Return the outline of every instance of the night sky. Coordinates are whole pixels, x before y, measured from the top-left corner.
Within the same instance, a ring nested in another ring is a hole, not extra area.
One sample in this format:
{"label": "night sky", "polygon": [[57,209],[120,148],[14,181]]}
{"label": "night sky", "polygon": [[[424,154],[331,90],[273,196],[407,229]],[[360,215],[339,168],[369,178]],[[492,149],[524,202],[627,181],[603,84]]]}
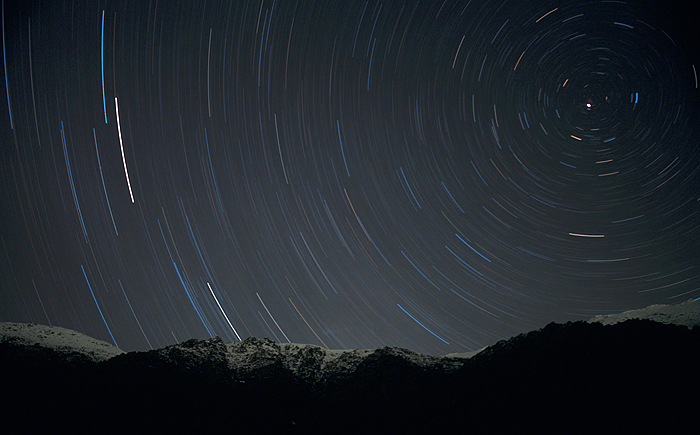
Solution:
{"label": "night sky", "polygon": [[2,6],[4,80],[0,105],[0,320],[64,326],[115,344],[127,351],[161,347],[188,339],[218,336],[230,342],[252,336],[338,348],[397,346],[432,355],[473,350],[554,321],[578,320],[659,303],[672,304],[700,297],[700,124],[696,11],[647,2],[483,0],[365,1],[75,1],[5,1]]}

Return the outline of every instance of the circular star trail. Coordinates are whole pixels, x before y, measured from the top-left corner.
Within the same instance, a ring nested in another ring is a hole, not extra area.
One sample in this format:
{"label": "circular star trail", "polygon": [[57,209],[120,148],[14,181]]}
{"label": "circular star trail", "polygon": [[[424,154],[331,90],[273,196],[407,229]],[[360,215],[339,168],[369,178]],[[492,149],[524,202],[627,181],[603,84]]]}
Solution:
{"label": "circular star trail", "polygon": [[545,324],[700,297],[700,186],[698,59],[692,26],[697,11],[654,2],[556,1],[321,1],[262,1],[2,3],[4,90],[0,116],[2,140],[2,245],[0,311],[3,320],[51,324],[76,329],[129,350],[157,348],[193,337],[220,336],[230,341],[253,336],[339,348],[397,346],[432,354],[471,351]]}

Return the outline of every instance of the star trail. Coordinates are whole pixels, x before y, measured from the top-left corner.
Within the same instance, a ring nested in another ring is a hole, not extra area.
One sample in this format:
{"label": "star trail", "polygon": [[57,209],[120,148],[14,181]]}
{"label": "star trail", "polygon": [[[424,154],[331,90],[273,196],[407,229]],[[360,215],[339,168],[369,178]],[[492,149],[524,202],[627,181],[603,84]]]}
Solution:
{"label": "star trail", "polygon": [[72,328],[132,351],[155,348],[192,338],[219,336],[230,342],[252,336],[337,348],[402,347],[429,354],[471,351],[545,324],[700,298],[700,118],[695,21],[699,15],[690,5],[644,1],[300,1],[268,0],[161,2],[75,1],[2,2],[4,101],[0,107],[2,218],[0,274],[0,318],[4,321],[40,323]]}

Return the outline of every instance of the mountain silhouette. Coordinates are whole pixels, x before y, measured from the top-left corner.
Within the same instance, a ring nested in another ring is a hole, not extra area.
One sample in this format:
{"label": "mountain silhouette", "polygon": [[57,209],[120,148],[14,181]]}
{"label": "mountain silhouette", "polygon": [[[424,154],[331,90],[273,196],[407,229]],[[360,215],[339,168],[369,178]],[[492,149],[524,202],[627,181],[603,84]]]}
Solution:
{"label": "mountain silhouette", "polygon": [[550,323],[546,327],[499,342],[476,353],[429,356],[398,348],[331,350],[312,345],[277,343],[267,338],[225,343],[219,338],[189,341],[148,352],[124,352],[108,344],[68,329],[31,324],[0,323],[0,372],[3,378],[0,411],[4,433],[284,433],[434,433],[438,431],[468,433],[697,433],[700,379],[700,329],[697,325],[698,301],[672,306],[655,306],[635,312],[562,324]]}

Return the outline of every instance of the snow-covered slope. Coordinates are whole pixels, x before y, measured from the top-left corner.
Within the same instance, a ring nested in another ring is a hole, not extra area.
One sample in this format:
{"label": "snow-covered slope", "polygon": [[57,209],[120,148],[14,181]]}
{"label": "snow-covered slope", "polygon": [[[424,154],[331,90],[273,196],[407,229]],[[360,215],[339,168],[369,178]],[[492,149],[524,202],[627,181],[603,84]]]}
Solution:
{"label": "snow-covered slope", "polygon": [[609,325],[625,321],[631,319],[647,319],[666,324],[671,324],[689,327],[700,326],[700,300],[691,300],[675,305],[652,305],[642,309],[626,311],[618,314],[600,315],[594,317],[588,320],[589,323],[597,322],[605,325]]}
{"label": "snow-covered slope", "polygon": [[341,377],[346,376],[354,372],[360,364],[372,358],[386,358],[397,357],[420,369],[426,370],[438,367],[445,372],[449,372],[462,366],[467,356],[461,356],[453,355],[442,357],[418,354],[405,349],[390,347],[375,349],[362,349],[348,350],[326,349],[317,345],[289,343],[277,343],[269,339],[248,338],[242,341],[227,344],[227,356],[229,367],[241,374],[246,374],[267,366],[276,366],[289,371],[300,378],[313,383],[326,379],[330,376]]}
{"label": "snow-covered slope", "polygon": [[55,326],[47,326],[33,323],[27,324],[22,323],[0,322],[0,343],[9,343],[16,346],[36,346],[53,350],[58,353],[66,354],[75,353],[80,354],[95,362],[101,362],[126,352],[111,344],[69,329]]}

